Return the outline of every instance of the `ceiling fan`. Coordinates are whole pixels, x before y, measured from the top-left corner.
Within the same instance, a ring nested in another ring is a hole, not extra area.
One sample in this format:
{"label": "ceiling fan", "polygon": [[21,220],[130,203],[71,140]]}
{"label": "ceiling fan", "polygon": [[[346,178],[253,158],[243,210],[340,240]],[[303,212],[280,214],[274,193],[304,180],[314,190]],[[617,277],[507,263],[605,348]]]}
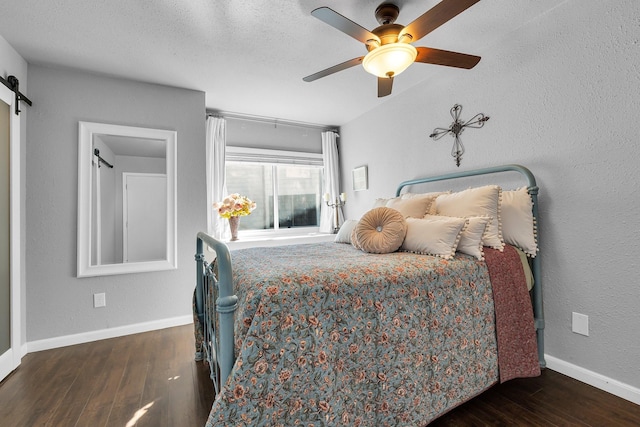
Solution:
{"label": "ceiling fan", "polygon": [[303,78],[307,83],[357,65],[362,64],[366,71],[378,77],[378,98],[391,94],[394,77],[401,73],[414,62],[419,62],[467,69],[471,69],[480,61],[481,57],[472,55],[426,47],[414,47],[411,43],[420,39],[476,3],[481,0],[444,0],[406,26],[394,23],[399,14],[399,7],[392,3],[383,3],[375,10],[375,16],[380,26],[370,31],[327,7],[321,7],[310,12],[313,16],[365,44],[368,51],[366,55],[349,60]]}

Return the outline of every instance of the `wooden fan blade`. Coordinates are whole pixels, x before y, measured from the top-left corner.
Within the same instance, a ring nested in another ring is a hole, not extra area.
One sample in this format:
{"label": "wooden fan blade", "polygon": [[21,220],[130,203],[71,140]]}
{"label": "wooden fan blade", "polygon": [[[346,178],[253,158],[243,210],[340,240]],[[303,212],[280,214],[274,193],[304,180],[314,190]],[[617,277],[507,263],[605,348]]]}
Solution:
{"label": "wooden fan blade", "polygon": [[389,77],[378,77],[378,97],[382,97],[390,95],[392,91],[393,81],[393,77],[391,76]]}
{"label": "wooden fan blade", "polygon": [[363,27],[340,14],[327,7],[321,7],[312,11],[311,15],[363,43],[368,44],[373,40],[380,44],[380,38]]}
{"label": "wooden fan blade", "polygon": [[364,57],[357,57],[326,69],[303,78],[303,80],[307,82],[311,82],[320,78],[325,77],[332,74],[352,67],[361,64]]}
{"label": "wooden fan blade", "polygon": [[449,51],[425,47],[417,47],[418,54],[414,62],[419,62],[467,69],[471,69],[480,61],[481,57],[472,55]]}
{"label": "wooden fan blade", "polygon": [[399,32],[400,37],[405,34],[409,34],[412,38],[411,41],[415,42],[473,5],[481,0],[444,0],[439,3],[412,22]]}

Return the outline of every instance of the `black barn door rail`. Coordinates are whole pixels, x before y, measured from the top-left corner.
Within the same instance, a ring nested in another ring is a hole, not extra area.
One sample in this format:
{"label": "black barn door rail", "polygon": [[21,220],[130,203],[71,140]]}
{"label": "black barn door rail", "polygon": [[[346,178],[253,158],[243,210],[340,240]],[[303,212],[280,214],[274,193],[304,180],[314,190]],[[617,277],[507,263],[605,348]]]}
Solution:
{"label": "black barn door rail", "polygon": [[15,114],[19,115],[20,111],[19,106],[19,102],[21,101],[25,102],[28,106],[32,106],[32,102],[24,95],[19,91],[19,80],[15,76],[11,75],[6,79],[0,76],[0,82],[1,82],[12,91],[15,93],[16,100],[15,105]]}

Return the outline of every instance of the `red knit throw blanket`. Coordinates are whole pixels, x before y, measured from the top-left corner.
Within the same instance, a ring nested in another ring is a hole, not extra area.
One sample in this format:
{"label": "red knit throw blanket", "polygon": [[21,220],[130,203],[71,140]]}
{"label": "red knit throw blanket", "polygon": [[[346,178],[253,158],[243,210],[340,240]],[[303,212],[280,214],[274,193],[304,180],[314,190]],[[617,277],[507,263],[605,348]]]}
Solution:
{"label": "red knit throw blanket", "polygon": [[532,377],[540,375],[540,368],[537,350],[537,345],[533,314],[530,297],[527,291],[523,269],[520,258],[515,248],[506,244],[502,253],[494,249],[484,248],[486,263],[488,267],[493,293],[495,307],[500,383],[515,378]]}

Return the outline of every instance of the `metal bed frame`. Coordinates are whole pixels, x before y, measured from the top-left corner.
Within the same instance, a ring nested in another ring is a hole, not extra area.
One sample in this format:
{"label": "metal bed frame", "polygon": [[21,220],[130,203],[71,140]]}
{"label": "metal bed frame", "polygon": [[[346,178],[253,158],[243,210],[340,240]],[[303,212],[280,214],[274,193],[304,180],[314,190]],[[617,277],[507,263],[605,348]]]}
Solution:
{"label": "metal bed frame", "polygon": [[[464,171],[432,177],[420,178],[403,182],[397,187],[396,196],[399,196],[403,188],[408,186],[427,183],[484,175],[495,174],[503,172],[516,172],[520,173],[527,183],[527,190],[532,199],[533,205],[532,210],[533,216],[537,221],[538,215],[538,187],[534,176],[530,170],[523,166],[515,164],[505,165],[468,171]],[[532,290],[532,302],[534,313],[534,323],[536,330],[538,353],[541,368],[546,366],[546,362],[544,358],[544,331],[545,325],[543,309],[543,299],[542,290],[540,257],[538,253],[535,258],[530,259],[531,266],[534,279],[534,286]],[[540,244],[539,239],[539,224],[538,227],[538,248]]]}
{"label": "metal bed frame", "polygon": [[[226,381],[235,362],[234,315],[238,305],[238,298],[233,291],[233,276],[230,253],[226,244],[203,232],[198,232],[196,242],[196,269],[197,279],[195,295],[195,310],[203,329],[202,356],[210,366],[210,374],[217,395]],[[520,165],[507,165],[415,179],[402,182],[397,189],[395,196],[399,196],[403,188],[413,185],[506,172],[519,172],[527,183],[527,189],[533,201],[533,217],[538,219],[538,189],[535,178],[528,168]],[[540,366],[544,368],[546,364],[544,357],[544,321],[540,258],[539,254],[530,261],[535,284],[532,291],[532,300]],[[206,244],[216,253],[215,272],[213,263],[206,263],[203,250]],[[213,313],[214,319],[209,318],[209,313]],[[196,358],[200,359],[200,354],[196,353]]]}

